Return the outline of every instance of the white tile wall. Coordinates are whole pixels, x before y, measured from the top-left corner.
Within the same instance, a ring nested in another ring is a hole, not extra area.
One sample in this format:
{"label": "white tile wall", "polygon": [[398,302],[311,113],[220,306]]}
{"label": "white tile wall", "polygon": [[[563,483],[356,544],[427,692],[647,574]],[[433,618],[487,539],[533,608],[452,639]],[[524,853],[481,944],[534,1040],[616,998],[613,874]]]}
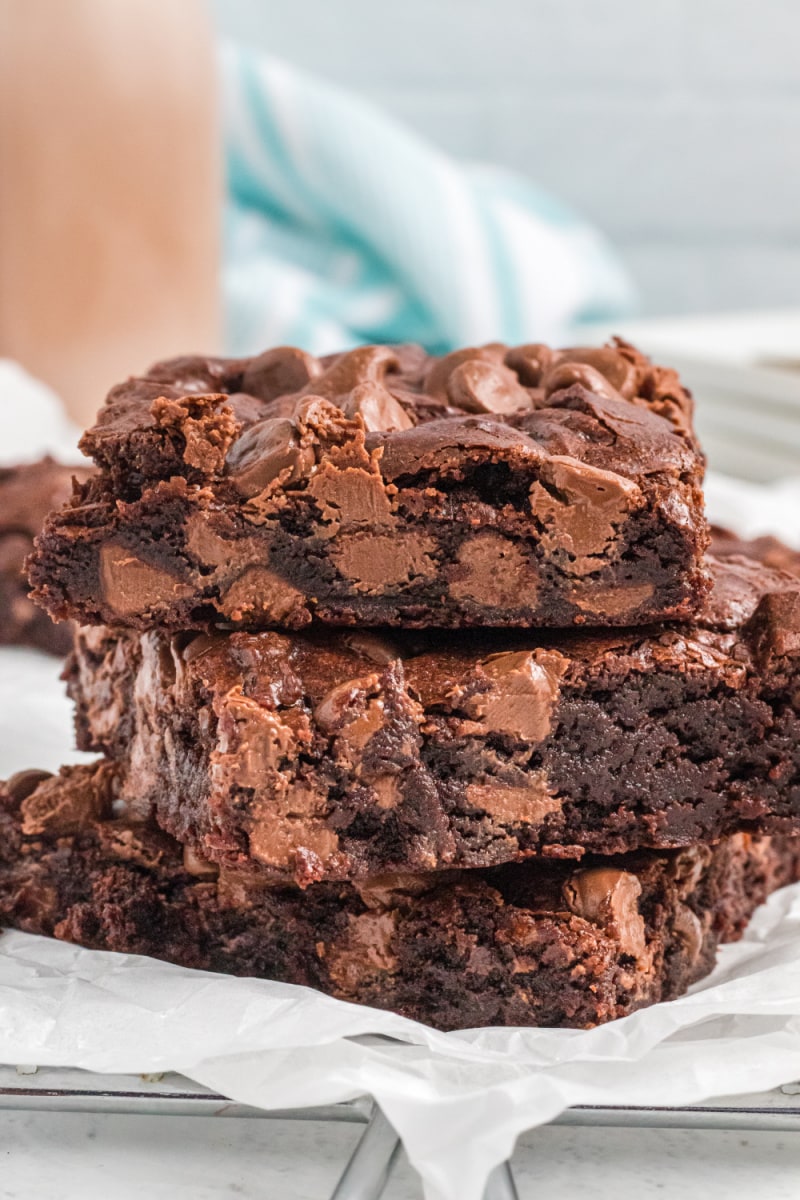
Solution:
{"label": "white tile wall", "polygon": [[493,160],[526,172],[580,209],[613,237],[637,278],[646,312],[664,312],[800,304],[800,3],[796,0],[499,0],[308,0],[304,3],[264,3],[260,0],[212,0],[219,28],[365,94],[455,154]]}

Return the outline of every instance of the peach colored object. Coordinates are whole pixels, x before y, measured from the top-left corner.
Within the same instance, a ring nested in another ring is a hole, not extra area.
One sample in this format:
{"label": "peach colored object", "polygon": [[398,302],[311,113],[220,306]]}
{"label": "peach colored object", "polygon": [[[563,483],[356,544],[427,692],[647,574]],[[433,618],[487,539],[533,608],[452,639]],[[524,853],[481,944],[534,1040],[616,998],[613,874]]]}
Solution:
{"label": "peach colored object", "polygon": [[0,354],[15,358],[62,393],[74,418],[88,424],[112,381],[142,369],[158,357],[217,345],[219,325],[218,264],[221,178],[217,112],[217,75],[211,32],[203,7],[194,0],[139,0],[134,4],[89,0],[36,0],[36,4],[0,0]]}

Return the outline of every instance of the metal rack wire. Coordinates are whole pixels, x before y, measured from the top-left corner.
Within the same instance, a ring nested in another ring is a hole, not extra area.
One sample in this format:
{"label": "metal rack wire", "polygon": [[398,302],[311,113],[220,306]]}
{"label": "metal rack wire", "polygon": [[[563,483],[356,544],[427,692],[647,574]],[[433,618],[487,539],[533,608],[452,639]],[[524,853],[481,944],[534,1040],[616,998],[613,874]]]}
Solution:
{"label": "metal rack wire", "polygon": [[[350,1102],[300,1109],[267,1111],[240,1104],[175,1074],[151,1080],[146,1077],[107,1077],[74,1070],[44,1070],[29,1074],[25,1068],[0,1067],[0,1110],[134,1115],[203,1116],[357,1123],[364,1127],[363,1132],[329,1200],[380,1200],[401,1149],[400,1139],[375,1103],[366,1096]],[[778,1091],[737,1098],[727,1098],[702,1105],[679,1107],[584,1106],[567,1110],[553,1124],[636,1128],[738,1130],[800,1132],[800,1099]],[[483,1200],[518,1200],[511,1164],[505,1162],[492,1173]]]}

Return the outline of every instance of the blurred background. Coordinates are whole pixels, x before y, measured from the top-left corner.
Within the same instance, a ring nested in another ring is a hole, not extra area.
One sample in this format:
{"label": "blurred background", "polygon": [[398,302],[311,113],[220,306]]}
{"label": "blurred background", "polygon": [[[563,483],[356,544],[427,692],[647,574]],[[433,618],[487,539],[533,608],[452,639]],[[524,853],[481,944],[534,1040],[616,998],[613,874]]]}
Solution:
{"label": "blurred background", "polygon": [[498,163],[524,173],[583,213],[610,236],[634,279],[643,313],[662,314],[800,305],[800,10],[796,0],[579,0],[409,0],[391,9],[372,0],[307,0],[304,4],[266,3],[261,0],[212,0],[216,29],[361,93],[455,156]]}
{"label": "blurred background", "polygon": [[799,473],[800,420],[800,6],[791,0],[482,0],[407,0],[392,8],[366,0],[307,0],[304,4],[251,0],[0,0],[0,353],[54,388],[80,425],[89,423],[110,384],[160,358],[193,350],[246,354],[288,342],[322,354],[364,342],[417,340],[434,351],[491,340],[597,343],[618,332],[681,371],[699,399],[698,426],[713,467],[761,482]]}

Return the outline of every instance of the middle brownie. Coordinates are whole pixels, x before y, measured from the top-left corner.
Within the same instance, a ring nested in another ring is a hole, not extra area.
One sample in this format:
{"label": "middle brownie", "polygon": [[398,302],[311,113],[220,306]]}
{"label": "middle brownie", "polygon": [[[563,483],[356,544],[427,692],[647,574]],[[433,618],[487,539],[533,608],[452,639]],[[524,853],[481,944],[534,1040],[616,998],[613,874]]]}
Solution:
{"label": "middle brownie", "polygon": [[692,625],[578,635],[410,635],[391,637],[323,630],[310,634],[137,634],[98,627],[81,631],[66,673],[76,703],[80,748],[104,751],[122,764],[128,803],[154,811],[161,826],[204,859],[230,866],[256,865],[280,881],[346,880],[383,872],[491,865],[539,854],[564,857],[689,845],[744,828],[786,832],[800,831],[800,580],[734,553],[709,561],[715,585],[703,615]]}

